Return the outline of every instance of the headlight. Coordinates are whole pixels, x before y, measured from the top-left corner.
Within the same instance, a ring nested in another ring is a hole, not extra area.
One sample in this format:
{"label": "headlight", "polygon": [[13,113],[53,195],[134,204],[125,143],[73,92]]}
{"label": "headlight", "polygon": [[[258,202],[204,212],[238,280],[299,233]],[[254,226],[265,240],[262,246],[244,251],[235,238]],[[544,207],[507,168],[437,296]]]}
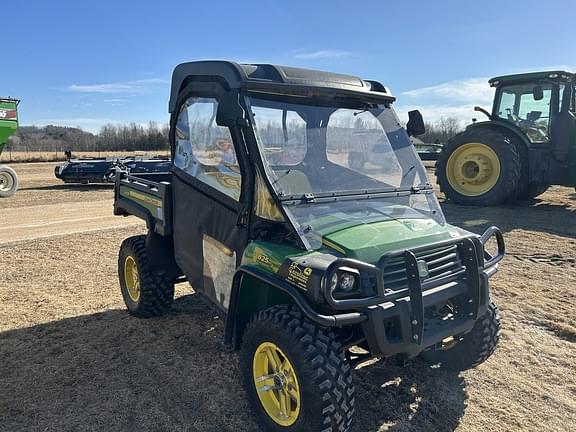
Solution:
{"label": "headlight", "polygon": [[330,286],[331,290],[335,295],[335,297],[339,297],[338,294],[346,296],[351,293],[359,290],[360,284],[360,277],[359,272],[355,269],[345,267],[341,267],[333,274],[330,282]]}

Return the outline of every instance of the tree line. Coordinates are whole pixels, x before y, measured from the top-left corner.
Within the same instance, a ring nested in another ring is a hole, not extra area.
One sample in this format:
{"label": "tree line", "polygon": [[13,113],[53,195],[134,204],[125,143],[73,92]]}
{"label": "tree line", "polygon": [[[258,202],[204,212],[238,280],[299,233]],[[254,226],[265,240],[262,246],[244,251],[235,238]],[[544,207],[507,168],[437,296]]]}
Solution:
{"label": "tree line", "polygon": [[21,126],[8,142],[7,151],[38,152],[63,152],[67,150],[82,152],[96,152],[101,151],[105,152],[124,151],[156,151],[169,149],[168,139],[169,125],[160,125],[155,122],[150,122],[145,126],[134,123],[122,125],[108,124],[102,127],[98,133],[90,133],[79,128],[56,126],[39,127],[35,126]]}
{"label": "tree line", "polygon": [[[149,122],[146,126],[134,123],[122,125],[108,124],[102,127],[98,133],[91,133],[78,128],[55,126],[38,127],[34,126],[21,126],[9,140],[6,151],[37,152],[62,152],[66,150],[86,152],[143,151],[156,151],[169,149],[168,137],[169,129],[168,125],[161,125],[155,122]],[[450,117],[440,119],[437,123],[426,123],[426,133],[417,138],[426,143],[445,143],[453,136],[462,130],[459,120]],[[275,136],[279,141],[284,139],[282,134],[270,125],[262,125],[266,135]],[[290,125],[291,138],[301,138],[304,132],[302,128],[295,125]]]}
{"label": "tree line", "polygon": [[453,117],[442,117],[439,121],[432,123],[425,122],[426,130],[425,134],[418,136],[418,138],[425,143],[433,143],[444,144],[451,138],[463,130],[459,120]]}

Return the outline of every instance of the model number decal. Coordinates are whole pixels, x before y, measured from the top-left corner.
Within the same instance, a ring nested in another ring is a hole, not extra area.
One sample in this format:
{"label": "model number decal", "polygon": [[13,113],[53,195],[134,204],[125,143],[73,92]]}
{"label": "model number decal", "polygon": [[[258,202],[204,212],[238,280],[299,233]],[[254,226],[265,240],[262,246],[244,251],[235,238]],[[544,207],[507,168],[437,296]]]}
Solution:
{"label": "model number decal", "polygon": [[162,207],[162,201],[159,199],[154,198],[144,194],[134,191],[129,190],[126,192],[126,196],[130,197],[155,206],[158,207]]}

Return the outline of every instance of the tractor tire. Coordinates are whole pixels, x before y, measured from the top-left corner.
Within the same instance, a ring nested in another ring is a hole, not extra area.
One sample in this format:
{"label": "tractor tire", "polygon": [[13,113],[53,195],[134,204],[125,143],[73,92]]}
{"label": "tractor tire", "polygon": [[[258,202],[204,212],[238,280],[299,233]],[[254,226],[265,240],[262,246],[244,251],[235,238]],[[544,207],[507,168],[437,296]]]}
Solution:
{"label": "tractor tire", "polygon": [[16,172],[11,168],[7,166],[0,165],[0,198],[10,197],[10,196],[14,195],[18,188],[18,178]]}
{"label": "tractor tire", "polygon": [[504,134],[492,129],[472,129],[457,135],[450,140],[439,155],[436,167],[437,181],[446,198],[457,204],[479,206],[497,206],[507,201],[515,199],[519,191],[522,169],[522,159],[516,143]]}
{"label": "tractor tire", "polygon": [[533,183],[529,183],[524,189],[518,196],[517,199],[521,200],[530,201],[547,191],[550,185],[545,185]]}
{"label": "tractor tire", "polygon": [[140,318],[146,318],[163,315],[170,307],[174,298],[174,283],[157,269],[153,268],[149,263],[146,248],[146,236],[141,235],[125,239],[120,248],[118,263],[118,274],[122,296],[130,314]]}
{"label": "tractor tire", "polygon": [[477,321],[471,332],[465,335],[457,342],[449,348],[435,347],[430,350],[422,352],[421,356],[425,361],[431,364],[439,364],[442,369],[453,371],[461,371],[473,368],[487,360],[494,352],[499,342],[501,331],[501,322],[497,306],[490,301],[487,312]]}
{"label": "tractor tire", "polygon": [[347,431],[353,419],[355,399],[350,366],[334,333],[317,326],[305,318],[298,308],[284,305],[270,308],[260,312],[251,320],[244,333],[240,356],[240,366],[248,399],[264,431],[272,432],[289,431],[318,432]]}
{"label": "tractor tire", "polygon": [[522,163],[522,167],[519,192],[516,197],[519,200],[526,201],[530,201],[547,191],[550,185],[540,184],[530,182],[530,165],[528,149],[525,145],[517,140],[513,140],[521,156]]}

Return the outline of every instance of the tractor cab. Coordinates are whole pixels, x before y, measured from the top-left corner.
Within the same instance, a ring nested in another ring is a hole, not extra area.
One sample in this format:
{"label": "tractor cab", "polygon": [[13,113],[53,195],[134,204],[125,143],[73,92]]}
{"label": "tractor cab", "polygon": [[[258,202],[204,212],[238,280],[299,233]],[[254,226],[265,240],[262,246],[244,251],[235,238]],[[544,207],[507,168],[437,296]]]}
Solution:
{"label": "tractor cab", "polygon": [[[489,81],[490,85],[496,88],[496,92],[492,115],[493,119],[505,120],[515,125],[525,134],[530,143],[550,143],[552,137],[560,139],[564,138],[564,129],[574,123],[574,97],[575,75],[571,73],[558,71],[507,76],[494,78]],[[560,158],[568,156],[561,151],[566,152],[571,143],[563,143],[557,142],[554,150]]]}

